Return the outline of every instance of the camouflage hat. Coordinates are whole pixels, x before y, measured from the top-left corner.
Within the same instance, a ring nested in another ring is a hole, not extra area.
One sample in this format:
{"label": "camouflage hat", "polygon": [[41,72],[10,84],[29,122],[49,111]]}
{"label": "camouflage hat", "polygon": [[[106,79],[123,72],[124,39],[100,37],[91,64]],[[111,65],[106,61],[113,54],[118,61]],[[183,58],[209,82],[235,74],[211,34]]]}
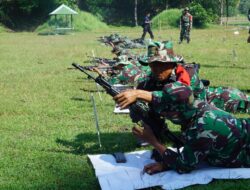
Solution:
{"label": "camouflage hat", "polygon": [[164,43],[166,44],[159,42],[151,42],[148,46],[148,55],[139,59],[140,64],[144,65],[145,66],[149,64],[150,63],[156,62],[169,63],[176,63],[181,61],[181,57],[177,56],[176,57],[173,53],[169,54],[166,48],[166,47],[170,47],[171,43]]}
{"label": "camouflage hat", "polygon": [[124,55],[122,55],[118,57],[118,61],[116,62],[114,66],[123,65],[127,65],[131,64],[128,60],[128,56]]}
{"label": "camouflage hat", "polygon": [[185,6],[184,11],[189,11],[189,9],[190,8],[186,7]]}

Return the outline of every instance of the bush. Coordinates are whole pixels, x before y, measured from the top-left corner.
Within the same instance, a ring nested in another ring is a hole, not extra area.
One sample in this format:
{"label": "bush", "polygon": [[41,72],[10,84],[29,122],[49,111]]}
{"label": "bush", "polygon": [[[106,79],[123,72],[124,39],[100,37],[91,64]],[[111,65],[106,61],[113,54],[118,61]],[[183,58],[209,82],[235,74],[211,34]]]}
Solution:
{"label": "bush", "polygon": [[211,19],[210,20],[209,16],[204,8],[198,3],[191,3],[190,6],[190,14],[192,14],[193,18],[193,25],[198,28],[203,28],[207,27],[207,25]]}
{"label": "bush", "polygon": [[170,28],[177,27],[179,26],[179,22],[181,14],[181,10],[177,9],[169,9],[162,12],[156,16],[152,19],[154,29],[155,28],[161,27],[164,28]]}

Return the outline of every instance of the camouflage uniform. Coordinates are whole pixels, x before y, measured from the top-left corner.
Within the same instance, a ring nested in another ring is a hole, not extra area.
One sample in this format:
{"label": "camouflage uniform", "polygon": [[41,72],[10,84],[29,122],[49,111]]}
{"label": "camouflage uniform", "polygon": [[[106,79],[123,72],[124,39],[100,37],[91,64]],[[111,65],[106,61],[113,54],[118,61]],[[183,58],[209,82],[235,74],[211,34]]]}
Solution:
{"label": "camouflage uniform", "polygon": [[182,63],[181,65],[185,68],[189,75],[191,80],[190,87],[192,88],[193,92],[194,98],[200,100],[207,101],[207,95],[206,90],[202,82],[199,78],[198,74],[198,70],[196,64],[186,64]]}
{"label": "camouflage uniform", "polygon": [[117,57],[125,55],[129,58],[127,59],[137,60],[138,56],[137,54],[136,56],[136,54],[132,52],[127,49],[124,49],[118,46],[115,46],[112,50],[111,52],[117,56]]}
{"label": "camouflage uniform", "polygon": [[180,39],[179,43],[180,43],[184,40],[182,39],[187,39],[187,43],[191,42],[190,41],[190,31],[192,27],[192,16],[189,12],[188,14],[189,9],[187,8],[185,8],[182,15],[180,19],[180,30],[181,28],[180,35]]}
{"label": "camouflage uniform", "polygon": [[209,87],[206,89],[207,93],[207,97],[208,103],[213,104],[217,107],[228,112],[233,112],[231,113],[240,112],[245,112],[250,113],[250,96],[247,95],[241,91],[237,89],[228,87],[219,87],[215,88],[211,87]]}
{"label": "camouflage uniform", "polygon": [[123,64],[124,65],[122,69],[118,74],[113,76],[108,79],[108,82],[112,84],[120,84],[127,85],[125,84],[137,85],[137,80],[138,82],[139,78],[144,77],[145,74],[137,67],[127,60],[127,56],[120,56],[119,58],[119,62],[115,65],[117,66],[121,64]]}
{"label": "camouflage uniform", "polygon": [[[163,155],[163,163],[166,168],[173,169],[181,173],[189,172],[197,167],[198,164],[202,161],[207,161],[210,165],[224,167],[250,167],[250,119],[237,119],[228,113],[213,106],[204,101],[194,99],[192,88],[180,80],[173,80],[177,79],[176,72],[173,72],[169,79],[159,86],[155,85],[159,82],[154,79],[153,75],[146,76],[143,81],[139,84],[138,88],[152,92],[152,100],[149,104],[150,110],[169,120],[175,124],[180,125],[182,130],[185,141],[185,144],[182,151],[178,153],[169,148],[166,149]],[[167,64],[168,58],[155,53],[154,56],[148,58],[148,63],[152,63],[161,60],[162,64]]]}

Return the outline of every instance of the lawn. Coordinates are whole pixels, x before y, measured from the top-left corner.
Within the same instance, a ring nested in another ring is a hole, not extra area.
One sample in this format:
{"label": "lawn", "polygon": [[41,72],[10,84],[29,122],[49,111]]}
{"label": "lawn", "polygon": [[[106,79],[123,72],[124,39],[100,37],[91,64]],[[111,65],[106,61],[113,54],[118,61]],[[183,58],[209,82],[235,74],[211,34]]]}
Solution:
{"label": "lawn", "polygon": [[[114,102],[108,95],[102,92],[98,95],[97,86],[78,71],[68,69],[72,62],[83,64],[94,51],[95,56],[111,58],[110,47],[103,46],[97,41],[97,37],[116,32],[134,38],[140,37],[142,28],[113,28],[108,31],[87,32],[64,35],[40,36],[35,33],[0,33],[0,67],[1,71],[0,80],[0,167],[0,189],[6,190],[11,189],[17,190],[30,189],[82,189],[87,190],[100,189],[92,167],[87,158],[87,154],[111,153],[117,151],[129,152],[137,150],[135,141],[130,131],[133,125],[127,115],[113,115]],[[200,77],[211,81],[211,86],[230,86],[238,88],[249,93],[250,89],[249,77],[250,69],[250,61],[249,46],[246,42],[248,35],[248,30],[239,30],[239,35],[234,34],[235,28],[225,28],[215,27],[205,30],[193,30],[191,44],[177,44],[179,31],[175,29],[164,30],[160,31],[154,30],[156,40],[173,40],[175,52],[182,55],[189,62],[196,62],[201,64]],[[250,180],[217,180],[208,185],[198,185],[186,189],[194,190],[201,189],[213,190],[218,189],[250,189]],[[102,148],[99,148],[90,96],[92,92],[96,101],[101,131]],[[169,125],[174,132],[180,130],[177,126]],[[238,114],[237,117],[250,117],[246,114]]]}

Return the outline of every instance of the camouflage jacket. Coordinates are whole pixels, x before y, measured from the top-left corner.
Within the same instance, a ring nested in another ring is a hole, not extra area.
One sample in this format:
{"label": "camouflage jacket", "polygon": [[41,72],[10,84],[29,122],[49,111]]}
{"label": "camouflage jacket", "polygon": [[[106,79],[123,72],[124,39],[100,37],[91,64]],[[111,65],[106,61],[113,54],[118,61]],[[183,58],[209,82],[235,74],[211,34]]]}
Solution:
{"label": "camouflage jacket", "polygon": [[211,87],[208,87],[206,90],[208,103],[212,104],[219,108],[228,112],[233,112],[231,113],[240,112],[245,112],[250,113],[250,96],[235,88],[225,87],[219,87],[215,88]]}
{"label": "camouflage jacket", "polygon": [[192,28],[192,21],[193,19],[191,14],[189,13],[185,14],[183,14],[180,19],[180,26],[183,27],[187,27]]}
{"label": "camouflage jacket", "polygon": [[[175,76],[174,78],[175,72],[169,79],[162,84],[157,86],[158,82],[154,79],[152,75],[147,77],[139,84],[138,88],[153,92],[152,93],[152,101],[150,104],[150,109],[158,114],[174,123],[182,126],[183,137],[185,138],[185,144],[180,154],[177,153],[171,149],[167,148],[163,156],[163,162],[166,168],[173,169],[181,173],[188,172],[196,168],[201,161],[206,161],[214,166],[233,167],[250,167],[250,119],[237,119],[233,116],[203,101],[198,100],[194,100],[191,87],[180,81]],[[172,80],[175,78],[178,80]]]}
{"label": "camouflage jacket", "polygon": [[141,72],[145,73],[145,75],[147,75],[151,73],[151,70],[149,66],[144,66],[140,64],[138,60],[132,60],[131,63],[135,65],[135,66],[141,70]]}
{"label": "camouflage jacket", "polygon": [[139,78],[143,77],[144,73],[140,71],[140,69],[135,66],[136,65],[130,64],[125,66],[124,66],[122,70],[117,75],[113,76],[108,79],[108,82],[112,84],[120,84],[127,85],[125,84],[137,85],[137,80],[138,82]]}
{"label": "camouflage jacket", "polygon": [[200,100],[207,101],[207,95],[206,90],[202,82],[199,78],[198,73],[198,71],[194,64],[181,64],[186,70],[187,71],[189,75],[191,80],[191,84],[190,85],[193,91],[194,97],[196,99]]}

